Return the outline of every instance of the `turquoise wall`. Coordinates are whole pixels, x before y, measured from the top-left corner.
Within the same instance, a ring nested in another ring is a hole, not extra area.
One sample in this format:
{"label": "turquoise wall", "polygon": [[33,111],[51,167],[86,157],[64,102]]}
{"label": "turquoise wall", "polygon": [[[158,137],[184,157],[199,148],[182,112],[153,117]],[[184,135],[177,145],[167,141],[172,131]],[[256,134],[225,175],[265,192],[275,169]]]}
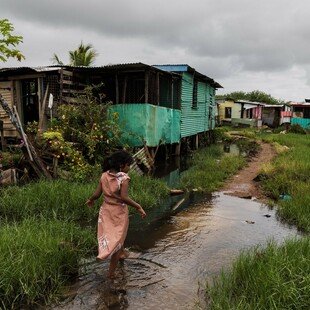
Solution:
{"label": "turquoise wall", "polygon": [[215,97],[215,89],[210,85],[204,82],[198,82],[197,91],[197,107],[193,107],[193,87],[194,79],[192,74],[185,72],[182,75],[181,102],[181,137],[185,137],[197,134],[198,133],[210,130],[215,128],[215,114],[216,110]]}
{"label": "turquoise wall", "polygon": [[119,104],[111,106],[111,112],[117,112],[119,116],[119,122],[123,130],[123,142],[128,144],[133,147],[143,146],[143,142],[145,141],[147,146],[155,147],[161,143],[171,144],[180,142],[180,134],[181,112],[180,110],[151,105],[146,103],[142,104],[138,103],[136,104]]}
{"label": "turquoise wall", "polygon": [[309,129],[310,127],[310,119],[308,118],[291,118],[291,124],[297,124],[306,129]]}

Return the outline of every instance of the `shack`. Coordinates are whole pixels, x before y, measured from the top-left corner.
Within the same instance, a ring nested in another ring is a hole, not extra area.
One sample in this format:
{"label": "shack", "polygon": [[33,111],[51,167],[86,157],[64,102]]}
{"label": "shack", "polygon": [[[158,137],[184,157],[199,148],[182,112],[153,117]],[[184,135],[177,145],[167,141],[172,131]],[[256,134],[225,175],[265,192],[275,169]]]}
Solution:
{"label": "shack", "polygon": [[231,99],[227,99],[227,100],[222,99],[217,101],[218,111],[218,121],[220,125],[231,124],[232,120],[233,119],[231,118],[236,119],[240,118],[241,113],[241,108],[240,106],[235,104],[235,101]]}
{"label": "shack", "polygon": [[306,99],[304,103],[303,102],[297,103],[299,102],[290,102],[290,104],[292,112],[291,124],[294,125],[299,125],[305,129],[310,129],[310,99]]}
{"label": "shack", "polygon": [[[76,68],[68,66],[47,66],[45,67],[30,67],[4,68],[0,69],[0,93],[11,109],[16,109],[22,124],[24,126],[31,122],[36,121],[42,126],[51,112],[56,112],[59,104],[71,103],[74,99],[74,95],[82,92],[86,84],[80,82],[80,77],[77,72]],[[7,115],[0,105],[0,118],[3,122],[3,130],[5,138],[14,138],[18,137],[18,133],[13,125]],[[48,101],[51,94],[53,97],[53,104],[48,109]]]}
{"label": "shack", "polygon": [[215,93],[217,88],[222,88],[222,86],[211,78],[205,75],[200,73],[193,68],[186,64],[179,64],[173,65],[170,64],[166,65],[154,65],[154,67],[165,71],[177,74],[181,77],[181,100],[180,104],[181,112],[180,138],[190,138],[194,139],[194,144],[198,147],[199,134],[208,132],[215,128],[216,121],[217,107],[215,101]]}
{"label": "shack", "polygon": [[275,128],[283,124],[288,124],[290,123],[291,111],[289,106],[285,104],[279,105],[275,105],[262,103],[262,124],[270,127]]}
{"label": "shack", "polygon": [[262,110],[263,104],[258,102],[254,102],[242,100],[236,100],[235,103],[234,108],[236,109],[236,113],[240,116],[238,117],[233,117],[231,120],[233,125],[244,126],[257,127],[261,127],[262,125]]}
{"label": "shack", "polygon": [[[61,104],[78,104],[77,96],[83,93],[86,85],[103,83],[104,86],[102,90],[106,97],[106,101],[111,104],[111,113],[118,113],[119,121],[123,129],[123,142],[133,147],[139,147],[145,145],[151,147],[156,147],[161,144],[169,144],[180,143],[180,126],[181,122],[180,97],[181,77],[176,74],[164,71],[142,63],[128,64],[111,65],[100,67],[83,67],[61,66],[6,68],[0,69],[0,93],[11,108],[15,107],[21,119],[21,124],[26,125],[30,122],[37,121],[43,129],[51,113],[57,114],[57,106]],[[19,137],[17,132],[4,111],[0,108],[0,118],[4,123],[4,136],[13,138]],[[48,100],[51,94],[53,98],[53,106],[48,107]]]}

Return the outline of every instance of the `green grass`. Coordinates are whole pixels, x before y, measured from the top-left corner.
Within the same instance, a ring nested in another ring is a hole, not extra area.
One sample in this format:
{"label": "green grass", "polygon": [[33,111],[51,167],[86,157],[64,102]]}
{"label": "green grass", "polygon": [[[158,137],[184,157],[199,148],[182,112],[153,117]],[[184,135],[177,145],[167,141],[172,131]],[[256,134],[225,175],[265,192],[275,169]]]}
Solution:
{"label": "green grass", "polygon": [[11,224],[1,223],[0,234],[0,308],[21,308],[21,305],[48,302],[49,299],[59,293],[65,282],[78,272],[79,260],[84,257],[93,250],[96,245],[95,239],[90,232],[77,226],[73,223],[48,220],[38,220],[34,218],[29,218],[18,224]]}
{"label": "green grass", "polygon": [[193,157],[190,169],[183,174],[180,181],[182,188],[189,189],[187,190],[196,189],[206,192],[211,192],[217,190],[222,185],[224,180],[240,169],[245,163],[245,157],[231,155],[225,156],[221,146],[217,145],[211,145],[211,146],[196,152]]}
{"label": "green grass", "polygon": [[[0,204],[0,217],[19,221],[25,218],[34,216],[39,218],[52,219],[81,222],[82,223],[94,221],[97,217],[99,206],[102,202],[102,197],[98,199],[95,207],[91,209],[85,206],[85,202],[95,189],[99,180],[86,184],[61,180],[48,181],[42,180],[38,182],[34,182],[21,187],[16,186],[7,188],[1,191]],[[130,186],[130,195],[147,209],[155,207],[161,198],[169,194],[169,190],[163,181],[146,176],[131,175],[132,180]],[[135,212],[131,208],[129,212]]]}
{"label": "green grass", "polygon": [[[289,147],[280,153],[271,164],[263,170],[264,178],[261,184],[263,189],[267,195],[274,200],[278,206],[277,211],[281,218],[290,223],[295,225],[300,229],[306,232],[310,232],[310,150],[310,136],[298,134],[279,134],[265,135],[261,135],[265,141]],[[289,195],[292,198],[288,200],[281,200],[279,196],[283,194]],[[277,148],[281,150],[278,146]]]}
{"label": "green grass", "polygon": [[234,263],[231,271],[223,274],[215,280],[213,287],[209,286],[206,293],[206,297],[210,304],[210,309],[236,309],[249,310],[258,309],[262,310],[281,309],[294,309],[305,310],[310,308],[310,237],[297,240],[288,240],[280,247],[271,242],[264,249],[257,247],[248,252],[242,253],[238,259]]}
{"label": "green grass", "polygon": [[[170,191],[166,184],[161,180],[157,179],[147,176],[139,176],[131,173],[131,180],[130,184],[129,193],[130,197],[141,204],[145,210],[151,209],[157,206],[160,201],[169,195]],[[129,212],[136,212],[131,207]]]}
{"label": "green grass", "polygon": [[84,221],[91,220],[96,216],[96,210],[87,208],[84,204],[86,200],[90,195],[96,186],[97,184],[94,182],[90,184],[82,184],[75,182],[71,182],[63,180],[57,180],[53,181],[41,180],[42,181],[35,182],[19,187],[16,186],[7,188],[1,191],[0,204],[0,217],[19,221],[25,218],[34,217],[49,219]]}

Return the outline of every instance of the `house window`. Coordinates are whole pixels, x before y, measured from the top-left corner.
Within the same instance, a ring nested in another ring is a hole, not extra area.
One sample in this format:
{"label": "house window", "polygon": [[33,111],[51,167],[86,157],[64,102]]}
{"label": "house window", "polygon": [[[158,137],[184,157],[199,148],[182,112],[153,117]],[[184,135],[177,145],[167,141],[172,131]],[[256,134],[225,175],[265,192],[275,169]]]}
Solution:
{"label": "house window", "polygon": [[194,81],[193,89],[193,93],[192,108],[197,108],[198,106],[198,82],[196,81]]}
{"label": "house window", "polygon": [[229,107],[225,107],[225,118],[228,118],[226,119],[231,118],[231,109],[233,108]]}

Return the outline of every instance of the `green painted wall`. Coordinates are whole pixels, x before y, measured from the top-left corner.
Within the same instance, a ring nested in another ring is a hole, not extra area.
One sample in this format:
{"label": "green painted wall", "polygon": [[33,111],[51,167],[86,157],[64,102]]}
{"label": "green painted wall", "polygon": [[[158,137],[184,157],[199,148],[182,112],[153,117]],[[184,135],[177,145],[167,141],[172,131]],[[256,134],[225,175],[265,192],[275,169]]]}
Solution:
{"label": "green painted wall", "polygon": [[159,106],[156,106],[145,103],[143,104],[120,104],[111,106],[111,112],[117,112],[119,116],[119,122],[124,131],[123,138],[123,142],[127,143],[131,146],[142,146],[144,140],[147,146],[153,147],[163,143],[171,144],[172,143],[178,143],[180,139],[181,110],[172,109]]}
{"label": "green painted wall", "polygon": [[210,85],[204,82],[198,82],[197,89],[197,107],[193,107],[193,92],[194,82],[193,75],[184,71],[182,77],[181,100],[181,137],[185,137],[197,134],[198,133],[210,130],[215,128],[215,114],[216,110],[215,97],[215,89]]}
{"label": "green painted wall", "polygon": [[306,129],[310,129],[310,119],[308,118],[291,118],[291,123],[292,125],[296,124],[301,126],[302,127]]}

